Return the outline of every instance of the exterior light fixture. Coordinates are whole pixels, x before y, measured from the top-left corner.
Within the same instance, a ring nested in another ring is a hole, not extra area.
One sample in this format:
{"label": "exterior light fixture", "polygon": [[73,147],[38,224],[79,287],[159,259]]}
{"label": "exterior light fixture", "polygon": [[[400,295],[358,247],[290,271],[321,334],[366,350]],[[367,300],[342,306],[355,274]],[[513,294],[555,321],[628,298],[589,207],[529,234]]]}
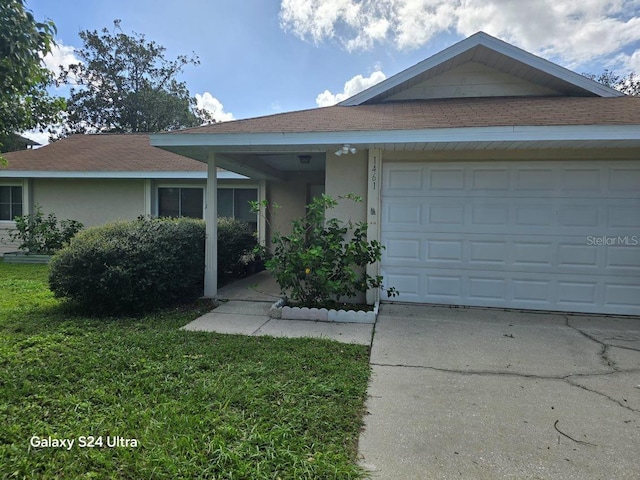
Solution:
{"label": "exterior light fixture", "polygon": [[357,149],[348,144],[344,144],[341,148],[336,151],[335,154],[336,156],[340,156],[344,154],[350,154],[348,153],[355,154],[357,151]]}

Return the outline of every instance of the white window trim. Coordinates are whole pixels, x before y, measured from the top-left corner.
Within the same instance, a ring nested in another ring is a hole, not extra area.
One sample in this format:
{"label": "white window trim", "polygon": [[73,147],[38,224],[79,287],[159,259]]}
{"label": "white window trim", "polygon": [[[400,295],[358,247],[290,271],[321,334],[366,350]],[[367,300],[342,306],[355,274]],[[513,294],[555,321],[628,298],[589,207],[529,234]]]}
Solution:
{"label": "white window trim", "polygon": [[[22,214],[24,215],[29,213],[28,202],[28,180],[25,180],[19,181],[0,181],[0,187],[14,187],[18,186],[22,188]],[[0,224],[4,226],[15,226],[15,220],[0,220]]]}

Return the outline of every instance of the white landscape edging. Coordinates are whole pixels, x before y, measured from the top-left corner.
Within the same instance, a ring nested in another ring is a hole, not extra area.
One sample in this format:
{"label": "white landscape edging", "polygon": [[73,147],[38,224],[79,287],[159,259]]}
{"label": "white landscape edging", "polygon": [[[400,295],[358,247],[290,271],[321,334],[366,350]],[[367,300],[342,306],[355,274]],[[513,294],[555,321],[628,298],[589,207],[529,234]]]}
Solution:
{"label": "white landscape edging", "polygon": [[286,300],[282,299],[272,305],[269,314],[270,318],[293,320],[304,320],[334,322],[345,323],[375,323],[380,305],[377,301],[372,311],[337,310],[324,308],[292,307],[286,305]]}

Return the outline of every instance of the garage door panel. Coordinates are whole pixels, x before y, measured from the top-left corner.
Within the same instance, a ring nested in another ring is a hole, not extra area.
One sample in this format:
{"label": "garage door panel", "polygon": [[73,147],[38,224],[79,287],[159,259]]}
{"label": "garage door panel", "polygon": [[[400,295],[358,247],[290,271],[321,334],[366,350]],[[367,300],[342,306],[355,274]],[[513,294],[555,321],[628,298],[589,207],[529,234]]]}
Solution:
{"label": "garage door panel", "polygon": [[629,271],[630,274],[634,274],[640,276],[640,246],[607,246],[605,252],[605,267],[616,270]]}
{"label": "garage door panel", "polygon": [[630,168],[620,168],[612,167],[610,171],[608,186],[609,191],[613,194],[629,193],[633,196],[637,195],[640,182],[640,169],[636,167]]}
{"label": "garage door panel", "polygon": [[399,193],[403,191],[412,190],[419,192],[423,190],[423,177],[424,169],[419,166],[410,166],[406,167],[401,167],[390,170],[383,179],[385,190],[391,194],[395,191]]}
{"label": "garage door panel", "polygon": [[[608,198],[637,198],[638,185],[640,185],[640,167],[629,162],[590,162],[593,166],[588,166],[579,162],[523,162],[497,162],[508,164],[507,168],[501,167],[486,167],[486,162],[434,163],[425,164],[417,163],[394,163],[392,171],[386,167],[383,182],[383,189],[388,197],[397,196],[401,197],[430,195],[441,196],[459,196],[460,192],[475,192],[487,197],[503,197],[506,191],[512,197],[528,197],[551,196],[560,198],[591,197],[597,196]],[[626,167],[616,167],[614,164],[628,163]]]}
{"label": "garage door panel", "polygon": [[[560,275],[550,279],[543,274],[529,273],[525,275],[520,273],[484,272],[480,274],[475,272],[451,269],[432,269],[428,274],[418,271],[407,273],[394,267],[385,267],[382,271],[386,284],[396,286],[401,295],[396,300],[406,302],[445,304],[492,307],[552,310],[592,313],[602,310],[602,305],[606,305],[607,311],[600,313],[621,314],[633,314],[640,309],[640,288],[636,279],[628,278],[622,280],[611,276],[578,281],[573,276]],[[548,295],[546,301],[543,295]]]}
{"label": "garage door panel", "polygon": [[428,176],[429,182],[428,184],[429,190],[435,191],[446,190],[459,190],[464,189],[465,183],[465,172],[464,168],[459,168],[444,167],[437,169],[431,169]]}
{"label": "garage door panel", "polygon": [[508,261],[508,243],[502,240],[469,240],[469,256],[468,263],[474,265],[506,265]]}
{"label": "garage door panel", "polygon": [[571,308],[572,307],[578,307],[587,308],[593,304],[598,295],[598,282],[594,281],[577,281],[575,280],[565,281],[559,280],[557,287],[557,302],[559,306]]}
{"label": "garage door panel", "polygon": [[[640,208],[636,205],[631,205],[627,203],[622,204],[614,204],[607,206],[607,210],[608,226],[612,228],[617,228],[632,229],[640,229]],[[640,184],[638,184],[638,190],[640,190]],[[640,231],[636,233],[640,236]]]}
{"label": "garage door panel", "polygon": [[385,232],[380,241],[385,247],[382,260],[383,264],[424,268],[456,268],[506,271],[546,273],[550,275],[557,273],[598,276],[603,274],[605,268],[608,275],[640,277],[640,247],[621,245],[609,245],[593,246],[587,245],[584,237],[531,237],[524,239],[518,236],[491,234],[476,235],[471,237],[465,235],[436,233],[424,235],[413,232]]}
{"label": "garage door panel", "polygon": [[605,300],[606,304],[618,307],[621,309],[628,308],[626,307],[635,309],[640,308],[640,286],[636,283],[632,284],[626,283],[622,283],[620,278],[614,282],[609,282],[605,285],[604,290]]}
{"label": "garage door panel", "polygon": [[573,199],[569,204],[566,199],[520,198],[509,198],[507,205],[504,200],[468,197],[454,198],[424,197],[420,200],[414,197],[400,198],[386,198],[382,210],[382,221],[390,228],[401,231],[443,232],[460,233],[497,233],[523,235],[542,235],[553,236],[563,234],[587,236],[608,235],[627,235],[640,232],[640,200],[618,199]]}
{"label": "garage door panel", "polygon": [[[388,247],[383,253],[382,270],[386,282],[401,291],[400,301],[627,314],[640,314],[640,163],[628,161],[604,162],[548,162],[501,162],[499,166],[480,163],[384,163],[383,176],[381,242]],[[410,189],[402,189],[402,180],[413,177]]]}
{"label": "garage door panel", "polygon": [[509,170],[506,168],[487,168],[478,167],[468,170],[470,181],[470,189],[476,191],[480,190],[484,194],[489,193],[489,191],[497,191],[501,192],[508,191],[510,186]]}

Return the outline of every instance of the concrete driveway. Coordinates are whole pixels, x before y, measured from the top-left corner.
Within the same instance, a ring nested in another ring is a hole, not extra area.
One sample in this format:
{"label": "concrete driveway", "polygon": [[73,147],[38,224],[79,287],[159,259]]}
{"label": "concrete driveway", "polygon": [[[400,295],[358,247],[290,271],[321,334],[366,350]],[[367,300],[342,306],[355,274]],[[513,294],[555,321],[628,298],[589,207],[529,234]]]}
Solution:
{"label": "concrete driveway", "polygon": [[371,359],[373,374],[367,405],[366,425],[360,439],[361,464],[370,470],[373,479],[636,479],[640,478],[640,319],[515,312],[486,309],[462,309],[420,306],[384,305],[375,328]]}

